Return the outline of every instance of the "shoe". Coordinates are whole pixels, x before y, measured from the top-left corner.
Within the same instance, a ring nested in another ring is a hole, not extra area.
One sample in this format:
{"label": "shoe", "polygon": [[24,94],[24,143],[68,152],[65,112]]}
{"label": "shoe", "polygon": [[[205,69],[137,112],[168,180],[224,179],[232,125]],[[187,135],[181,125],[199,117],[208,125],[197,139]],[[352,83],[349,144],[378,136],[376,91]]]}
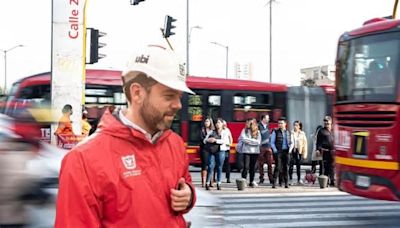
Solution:
{"label": "shoe", "polygon": [[252,188],[254,188],[254,184],[253,183],[249,183],[249,185],[248,186]]}
{"label": "shoe", "polygon": [[276,188],[275,184],[273,182],[272,187],[272,188]]}
{"label": "shoe", "polygon": [[226,182],[227,183],[231,183],[230,179],[228,178]]}
{"label": "shoe", "polygon": [[285,188],[289,188],[288,185],[285,185]]}
{"label": "shoe", "polygon": [[264,179],[262,178],[260,178],[259,184],[263,184],[264,183]]}
{"label": "shoe", "polygon": [[211,183],[210,182],[209,187],[214,187],[213,183]]}
{"label": "shoe", "polygon": [[217,190],[221,190],[221,188],[220,184],[217,184]]}
{"label": "shoe", "polygon": [[252,182],[254,187],[258,187],[258,184],[254,181]]}
{"label": "shoe", "polygon": [[210,190],[209,184],[208,186],[207,183],[205,187],[207,189],[205,190]]}

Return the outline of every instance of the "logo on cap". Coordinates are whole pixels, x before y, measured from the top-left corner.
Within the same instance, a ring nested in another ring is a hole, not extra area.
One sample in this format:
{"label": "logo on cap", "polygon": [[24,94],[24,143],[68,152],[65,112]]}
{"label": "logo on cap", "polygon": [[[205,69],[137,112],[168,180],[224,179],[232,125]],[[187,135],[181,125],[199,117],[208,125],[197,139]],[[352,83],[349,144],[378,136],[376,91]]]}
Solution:
{"label": "logo on cap", "polygon": [[145,56],[142,54],[141,56],[137,56],[135,60],[135,63],[143,63],[147,64],[149,60],[149,55]]}
{"label": "logo on cap", "polygon": [[179,80],[184,81],[186,80],[185,70],[185,66],[183,64],[179,64],[179,74],[181,75],[178,75]]}

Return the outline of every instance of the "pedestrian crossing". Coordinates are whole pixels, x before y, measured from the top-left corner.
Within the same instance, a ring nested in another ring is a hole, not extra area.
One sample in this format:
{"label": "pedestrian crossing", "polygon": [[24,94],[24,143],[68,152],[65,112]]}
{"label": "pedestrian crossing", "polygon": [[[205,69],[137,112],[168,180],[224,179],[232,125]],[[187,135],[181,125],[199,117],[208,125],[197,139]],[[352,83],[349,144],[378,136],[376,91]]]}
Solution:
{"label": "pedestrian crossing", "polygon": [[273,194],[242,194],[235,193],[229,194],[218,194],[221,201],[221,213],[225,222],[225,227],[400,227],[400,204],[395,202],[372,200],[349,195],[341,192],[321,193],[313,192],[302,194],[297,193]]}

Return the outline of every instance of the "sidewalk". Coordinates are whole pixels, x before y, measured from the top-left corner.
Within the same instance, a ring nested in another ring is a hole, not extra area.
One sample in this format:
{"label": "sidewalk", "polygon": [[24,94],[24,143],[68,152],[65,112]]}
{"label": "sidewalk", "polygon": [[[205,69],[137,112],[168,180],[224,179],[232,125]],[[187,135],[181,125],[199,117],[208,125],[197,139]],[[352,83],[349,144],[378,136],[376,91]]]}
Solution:
{"label": "sidewalk", "polygon": [[[225,173],[222,174],[222,181],[221,190],[217,190],[215,182],[214,187],[210,188],[210,192],[214,194],[225,194],[234,193],[247,194],[251,194],[258,193],[256,194],[265,193],[298,193],[327,192],[325,193],[334,192],[341,192],[335,187],[329,187],[321,189],[317,181],[313,184],[305,183],[298,186],[296,180],[293,185],[289,186],[289,188],[284,188],[284,186],[280,187],[278,183],[275,189],[273,189],[271,184],[269,183],[268,176],[264,183],[254,188],[247,187],[243,190],[239,191],[236,185],[236,179],[241,178],[241,174],[236,172],[231,172],[231,183],[226,183]],[[199,169],[191,167],[191,173],[193,182],[197,188],[201,188],[201,179]],[[259,175],[260,174],[256,173],[255,180],[258,184],[259,179]],[[302,169],[302,177],[304,182],[305,169]]]}

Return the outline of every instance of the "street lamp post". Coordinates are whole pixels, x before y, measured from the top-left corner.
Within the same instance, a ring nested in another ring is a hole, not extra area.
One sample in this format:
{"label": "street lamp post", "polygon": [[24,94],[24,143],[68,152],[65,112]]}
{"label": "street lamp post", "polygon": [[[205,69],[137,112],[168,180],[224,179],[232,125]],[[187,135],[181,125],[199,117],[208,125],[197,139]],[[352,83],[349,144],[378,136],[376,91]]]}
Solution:
{"label": "street lamp post", "polygon": [[228,62],[229,50],[229,46],[221,44],[217,42],[211,42],[211,43],[224,48],[226,49],[226,78],[228,78]]}
{"label": "street lamp post", "polygon": [[187,53],[186,60],[186,65],[187,63],[186,68],[187,68],[186,70],[188,76],[189,74],[189,61],[190,61],[189,57],[189,53],[191,38],[191,34],[193,29],[202,29],[202,27],[198,25],[194,26],[192,26],[189,31],[187,35],[187,50],[186,55]]}
{"label": "street lamp post", "polygon": [[11,48],[7,49],[3,50],[5,49],[0,49],[1,52],[2,50],[4,57],[4,81],[3,94],[5,94],[7,87],[7,53],[14,49],[19,47],[23,47],[24,46],[20,44],[18,45],[17,45]]}

